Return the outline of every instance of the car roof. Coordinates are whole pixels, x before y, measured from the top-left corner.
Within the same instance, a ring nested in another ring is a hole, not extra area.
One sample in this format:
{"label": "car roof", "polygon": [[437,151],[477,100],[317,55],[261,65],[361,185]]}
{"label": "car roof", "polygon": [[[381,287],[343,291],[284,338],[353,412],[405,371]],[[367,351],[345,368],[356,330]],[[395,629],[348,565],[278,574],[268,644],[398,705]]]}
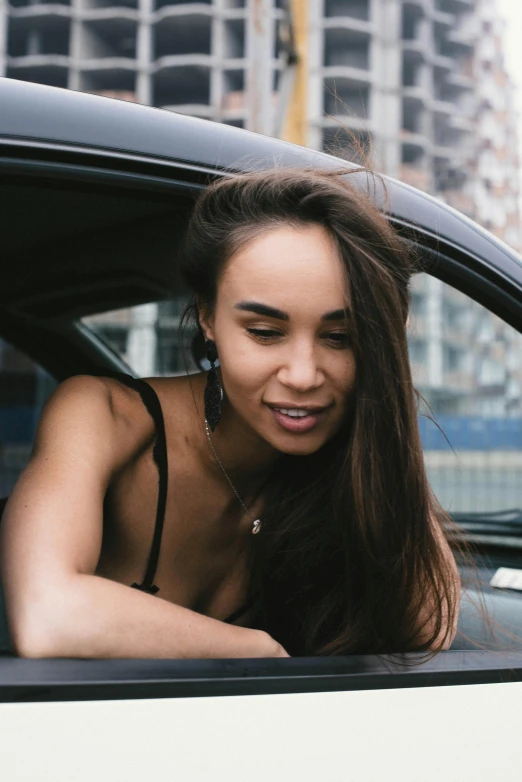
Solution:
{"label": "car roof", "polygon": [[[0,77],[0,155],[3,146],[10,143],[56,145],[150,158],[199,166],[207,169],[239,171],[274,166],[313,166],[328,168],[350,164],[333,156],[273,138],[211,121],[119,100]],[[522,285],[522,261],[519,255],[499,239],[451,207],[421,191],[384,176],[386,184],[386,209],[396,222],[414,226],[426,236],[463,250],[495,268],[498,272]],[[374,191],[374,197],[380,208],[384,206],[383,190],[377,181]]]}

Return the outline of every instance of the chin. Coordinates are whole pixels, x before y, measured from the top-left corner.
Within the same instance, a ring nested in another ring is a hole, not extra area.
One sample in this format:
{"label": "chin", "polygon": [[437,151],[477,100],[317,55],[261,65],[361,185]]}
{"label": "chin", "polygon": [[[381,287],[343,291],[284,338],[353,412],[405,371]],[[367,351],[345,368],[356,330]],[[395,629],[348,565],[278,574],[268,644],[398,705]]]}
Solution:
{"label": "chin", "polygon": [[273,439],[270,440],[270,444],[281,453],[286,455],[305,456],[313,454],[322,448],[326,443],[329,438],[323,437],[306,437],[302,435],[290,435],[289,437]]}

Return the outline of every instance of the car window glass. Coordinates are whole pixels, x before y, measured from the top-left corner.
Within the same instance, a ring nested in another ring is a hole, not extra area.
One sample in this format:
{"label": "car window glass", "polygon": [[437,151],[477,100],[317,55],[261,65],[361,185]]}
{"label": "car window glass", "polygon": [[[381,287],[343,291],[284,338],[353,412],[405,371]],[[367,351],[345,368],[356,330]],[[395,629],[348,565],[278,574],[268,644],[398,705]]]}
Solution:
{"label": "car window glass", "polygon": [[[54,378],[24,353],[0,337],[0,498],[5,498],[10,494],[17,479],[29,459],[38,420],[45,401],[57,384]],[[0,654],[11,650],[5,607],[2,584],[0,578]]]}
{"label": "car window glass", "polygon": [[[450,512],[483,512],[522,508],[522,335],[460,291],[427,274],[419,274],[413,279],[408,344],[414,384],[431,408],[434,419],[442,431],[425,415],[430,411],[422,402],[419,408],[419,422],[429,480],[444,508]],[[186,299],[179,297],[171,300],[141,305],[85,317],[82,321],[120,356],[138,376],[161,376],[181,374],[186,371],[178,340],[178,327]],[[189,337],[185,353],[189,372],[197,369],[191,354]]]}
{"label": "car window glass", "polygon": [[178,332],[181,316],[186,303],[186,297],[180,296],[165,301],[148,303],[92,315],[82,318],[82,322],[127,363],[130,368],[140,377],[160,376],[170,376],[185,374],[186,370],[195,371],[197,367],[192,358],[191,347],[192,332],[188,330],[184,341],[185,351],[180,349]]}
{"label": "car window glass", "polygon": [[0,497],[5,497],[10,493],[20,473],[25,466],[29,458],[39,416],[46,399],[58,383],[41,367],[20,350],[0,338]]}
{"label": "car window glass", "polygon": [[503,511],[522,507],[522,345],[522,335],[486,309],[459,291],[428,274],[418,274],[412,282],[412,298],[408,336],[409,351],[414,384],[429,404],[435,419],[450,442],[425,415],[427,408],[421,404],[419,421],[429,482],[443,507],[450,512],[467,513]]}

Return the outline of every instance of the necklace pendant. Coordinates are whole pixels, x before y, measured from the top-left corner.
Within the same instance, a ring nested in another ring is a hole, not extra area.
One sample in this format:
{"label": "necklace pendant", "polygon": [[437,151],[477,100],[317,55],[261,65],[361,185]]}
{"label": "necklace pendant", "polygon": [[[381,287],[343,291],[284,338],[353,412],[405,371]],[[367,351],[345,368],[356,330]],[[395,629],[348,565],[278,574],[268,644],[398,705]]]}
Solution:
{"label": "necklace pendant", "polygon": [[252,529],[252,534],[257,534],[259,533],[261,529],[262,523],[260,519],[258,519],[253,522]]}

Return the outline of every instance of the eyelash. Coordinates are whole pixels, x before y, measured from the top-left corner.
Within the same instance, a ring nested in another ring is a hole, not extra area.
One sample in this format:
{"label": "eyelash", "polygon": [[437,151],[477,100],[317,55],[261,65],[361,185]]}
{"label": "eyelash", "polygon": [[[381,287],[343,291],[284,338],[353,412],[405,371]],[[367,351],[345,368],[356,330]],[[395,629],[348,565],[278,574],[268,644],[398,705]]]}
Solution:
{"label": "eyelash", "polygon": [[[253,335],[262,341],[268,341],[282,335],[278,331],[267,329],[263,329],[247,328],[247,332]],[[350,343],[350,337],[348,334],[340,332],[330,332],[327,336],[335,343],[336,347],[341,348],[347,347]],[[339,340],[335,338],[339,336]]]}

